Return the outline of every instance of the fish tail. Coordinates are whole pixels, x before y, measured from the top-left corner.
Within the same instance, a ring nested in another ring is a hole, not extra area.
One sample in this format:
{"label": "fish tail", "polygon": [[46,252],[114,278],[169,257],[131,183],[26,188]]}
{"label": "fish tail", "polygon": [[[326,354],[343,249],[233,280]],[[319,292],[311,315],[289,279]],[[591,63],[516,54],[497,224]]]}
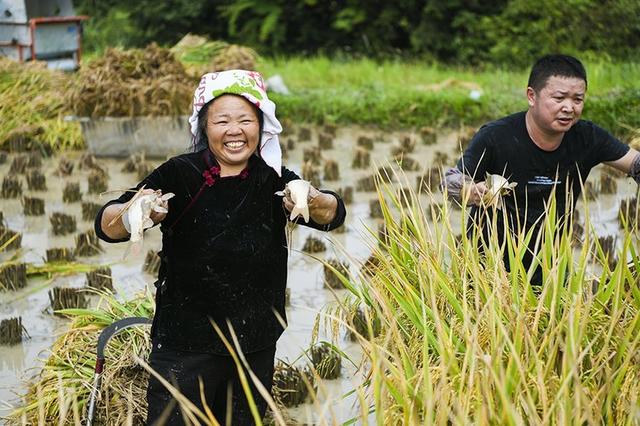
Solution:
{"label": "fish tail", "polygon": [[125,252],[122,259],[126,259],[131,255],[135,257],[139,256],[142,251],[143,246],[143,242],[144,241],[141,240],[134,242],[129,242],[129,243],[126,248]]}
{"label": "fish tail", "polygon": [[299,216],[302,216],[306,224],[307,223],[309,222],[309,212],[308,207],[302,207],[294,206],[292,210],[291,211],[290,220],[292,221]]}

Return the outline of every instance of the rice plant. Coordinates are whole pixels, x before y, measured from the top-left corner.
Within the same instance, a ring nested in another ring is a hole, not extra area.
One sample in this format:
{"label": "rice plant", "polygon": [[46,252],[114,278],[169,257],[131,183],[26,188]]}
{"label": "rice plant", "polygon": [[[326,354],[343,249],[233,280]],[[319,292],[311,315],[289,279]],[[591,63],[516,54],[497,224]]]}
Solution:
{"label": "rice plant", "polygon": [[[55,342],[40,374],[32,381],[21,405],[15,409],[7,420],[9,424],[81,424],[81,417],[85,411],[95,368],[97,340],[101,330],[121,318],[133,316],[149,317],[153,315],[154,303],[150,294],[145,294],[128,301],[118,301],[111,293],[104,292],[96,309],[68,309],[61,312],[73,319],[69,329]],[[106,352],[107,366],[104,370],[101,396],[98,403],[95,421],[101,424],[115,425],[143,423],[146,416],[146,383],[148,374],[136,361],[136,357],[147,358],[150,348],[149,329],[131,328],[117,335],[110,341]],[[71,416],[64,411],[69,407],[63,402],[71,396],[79,415]]]}
{"label": "rice plant", "polygon": [[[574,251],[571,242],[572,224],[556,218],[554,201],[549,204],[549,213],[538,234],[515,230],[503,241],[498,239],[494,220],[490,239],[481,246],[478,231],[456,237],[469,223],[452,223],[448,204],[443,204],[439,213],[433,216],[414,192],[408,205],[399,200],[394,189],[378,180],[378,194],[385,222],[385,238],[372,245],[376,268],[366,268],[367,274],[349,279],[347,273],[337,274],[356,302],[366,308],[364,324],[380,323],[380,329],[357,334],[368,364],[368,387],[361,389],[364,403],[374,411],[377,425],[471,424],[638,424],[640,418],[640,293],[638,277],[637,228],[629,227],[620,235],[622,259],[631,258],[611,268],[586,215],[584,243]],[[522,259],[533,244],[539,249],[528,269]],[[540,287],[529,283],[537,267],[542,271],[543,283]],[[431,206],[438,206],[434,194],[427,194]],[[595,252],[597,268],[593,268],[590,255]],[[508,257],[510,268],[505,268],[503,253]]]}

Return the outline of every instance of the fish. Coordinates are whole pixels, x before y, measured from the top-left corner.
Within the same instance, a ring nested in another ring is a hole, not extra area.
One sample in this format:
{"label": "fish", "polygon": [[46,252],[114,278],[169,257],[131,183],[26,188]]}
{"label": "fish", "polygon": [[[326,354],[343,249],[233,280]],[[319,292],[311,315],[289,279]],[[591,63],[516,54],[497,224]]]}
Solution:
{"label": "fish", "polygon": [[152,227],[154,223],[150,216],[153,211],[164,213],[168,213],[167,209],[163,207],[164,202],[172,198],[176,194],[170,193],[164,194],[159,190],[145,194],[142,192],[145,188],[141,188],[134,196],[131,203],[126,206],[123,213],[126,217],[130,226],[130,244],[125,253],[126,258],[130,251],[134,255],[140,254],[142,247],[144,230]]}
{"label": "fish", "polygon": [[283,196],[288,193],[294,204],[294,206],[290,214],[290,220],[292,221],[301,215],[307,224],[309,221],[309,216],[308,197],[310,189],[310,182],[302,179],[296,179],[298,180],[293,180],[287,183],[284,191],[279,191],[275,193],[276,195]]}
{"label": "fish", "polygon": [[506,178],[498,174],[488,174],[487,172],[485,179],[487,190],[483,196],[483,203],[487,206],[493,206],[497,209],[501,209],[503,206],[503,196],[509,194],[517,186],[517,182],[510,183]]}

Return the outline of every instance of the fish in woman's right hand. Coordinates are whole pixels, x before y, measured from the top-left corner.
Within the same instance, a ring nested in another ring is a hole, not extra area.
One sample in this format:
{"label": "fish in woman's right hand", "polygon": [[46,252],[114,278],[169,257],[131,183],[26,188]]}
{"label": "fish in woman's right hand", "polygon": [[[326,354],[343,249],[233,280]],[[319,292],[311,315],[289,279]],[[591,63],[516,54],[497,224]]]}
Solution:
{"label": "fish in woman's right hand", "polygon": [[153,226],[154,222],[151,218],[152,212],[167,213],[167,201],[175,195],[172,193],[162,194],[161,190],[151,190],[142,188],[133,198],[123,215],[123,224],[125,221],[129,225],[127,230],[130,232],[130,245],[125,254],[125,258],[129,252],[135,255],[140,254],[142,247],[144,230]]}

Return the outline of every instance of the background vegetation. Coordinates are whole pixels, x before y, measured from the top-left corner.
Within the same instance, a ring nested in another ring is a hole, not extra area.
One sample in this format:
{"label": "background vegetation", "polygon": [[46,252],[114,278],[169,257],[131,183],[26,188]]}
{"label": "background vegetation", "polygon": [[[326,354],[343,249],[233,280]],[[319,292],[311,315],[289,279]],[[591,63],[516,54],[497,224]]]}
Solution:
{"label": "background vegetation", "polygon": [[[266,76],[280,74],[293,93],[286,95],[272,94],[281,116],[303,121],[372,124],[388,128],[400,128],[430,126],[437,128],[476,125],[527,108],[525,93],[528,71],[514,71],[501,68],[481,70],[411,61],[392,60],[380,61],[365,59],[342,61],[331,60],[325,57],[265,59],[257,66]],[[640,63],[622,63],[612,64],[601,61],[585,62],[589,78],[588,100],[585,105],[584,118],[595,122],[619,136],[626,136],[631,129],[640,128],[640,67]],[[473,91],[478,91],[479,97],[471,96]]]}
{"label": "background vegetation", "polygon": [[615,59],[638,59],[638,46],[627,41],[640,39],[640,3],[635,0],[544,0],[533,2],[526,0],[402,0],[394,2],[373,2],[365,0],[222,0],[214,2],[203,0],[170,0],[165,2],[113,0],[75,0],[77,11],[92,16],[86,25],[86,39],[89,50],[101,50],[108,46],[141,47],[151,42],[170,46],[189,32],[254,47],[263,55],[313,55],[321,54],[375,57],[407,56],[431,59],[448,63],[480,65],[488,63],[527,67],[534,58],[548,52],[561,51],[594,58]]}

